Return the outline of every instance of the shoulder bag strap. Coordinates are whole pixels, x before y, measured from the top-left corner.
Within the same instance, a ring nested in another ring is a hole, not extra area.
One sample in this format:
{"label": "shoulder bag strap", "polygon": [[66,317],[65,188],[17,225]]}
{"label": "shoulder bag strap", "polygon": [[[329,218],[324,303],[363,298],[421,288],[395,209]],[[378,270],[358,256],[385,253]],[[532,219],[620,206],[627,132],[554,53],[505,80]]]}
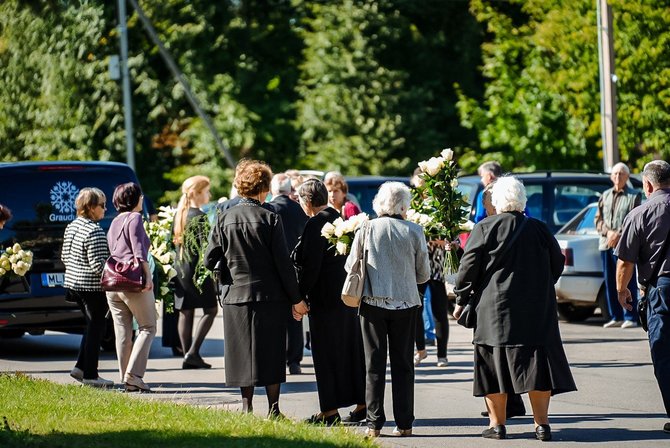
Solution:
{"label": "shoulder bag strap", "polygon": [[123,234],[127,222],[130,217],[131,212],[127,212],[127,214],[122,224],[121,229],[114,243],[114,247],[112,248],[112,252],[114,252],[117,246],[119,240]]}
{"label": "shoulder bag strap", "polygon": [[[521,222],[509,238],[505,245],[503,250],[491,267],[485,273],[483,281],[480,284],[474,299],[478,300],[479,293],[484,289],[489,282],[492,276],[496,269],[507,254],[512,246],[520,234],[525,225],[528,220],[524,215]],[[472,306],[476,305],[476,303],[473,303]]]}

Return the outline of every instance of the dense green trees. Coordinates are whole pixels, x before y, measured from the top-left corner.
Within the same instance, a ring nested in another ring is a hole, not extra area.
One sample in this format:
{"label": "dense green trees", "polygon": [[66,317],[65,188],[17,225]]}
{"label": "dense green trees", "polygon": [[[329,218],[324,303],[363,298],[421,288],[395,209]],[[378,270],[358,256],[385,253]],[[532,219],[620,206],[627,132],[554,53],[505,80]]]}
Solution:
{"label": "dense green trees", "polygon": [[[471,171],[484,159],[497,158],[509,169],[601,168],[596,16],[594,0],[473,0],[469,1],[353,0],[326,2],[315,0],[143,0],[139,1],[236,158],[251,157],[267,160],[277,171],[289,168],[338,169],[348,174],[409,174],[417,162],[451,146],[464,170]],[[107,56],[117,53],[116,2],[97,0],[5,0],[0,5],[0,160],[67,159],[124,160],[125,149],[120,85],[107,74]],[[182,179],[196,172],[212,176],[215,195],[226,195],[232,173],[136,17],[129,7],[129,26],[137,169],[146,191],[155,199],[172,200]],[[613,0],[619,111],[619,133],[622,159],[641,164],[650,158],[668,156],[670,1]]]}

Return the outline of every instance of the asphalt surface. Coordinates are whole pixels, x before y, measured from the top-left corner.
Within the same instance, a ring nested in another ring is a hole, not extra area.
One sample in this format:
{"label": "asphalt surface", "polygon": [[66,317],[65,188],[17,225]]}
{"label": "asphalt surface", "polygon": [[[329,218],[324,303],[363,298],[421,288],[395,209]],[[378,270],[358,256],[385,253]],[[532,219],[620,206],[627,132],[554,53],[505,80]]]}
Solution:
{"label": "asphalt surface", "polygon": [[[579,391],[553,397],[550,408],[550,418],[555,444],[564,446],[653,447],[670,447],[670,435],[662,432],[663,424],[668,421],[654,377],[645,333],[640,329],[602,329],[602,322],[595,319],[578,324],[560,323],[566,351]],[[449,365],[445,368],[436,367],[435,347],[428,347],[429,357],[416,369],[414,436],[407,438],[390,437],[393,428],[390,378],[387,374],[386,410],[388,421],[379,440],[381,446],[424,447],[442,446],[459,447],[479,446],[498,443],[507,446],[537,446],[540,442],[535,440],[532,417],[515,418],[508,421],[508,439],[503,441],[484,440],[479,436],[489,421],[478,414],[484,409],[484,400],[472,397],[472,356],[471,333],[451,321],[448,355]],[[226,387],[224,381],[222,320],[219,316],[201,352],[204,358],[214,366],[211,370],[182,370],[180,358],[173,357],[170,349],[161,346],[160,332],[153,345],[145,380],[155,391],[151,394],[127,394],[134,399],[165,400],[208,407],[241,410],[238,389]],[[41,336],[25,336],[20,339],[0,339],[0,371],[18,371],[61,383],[76,383],[68,376],[77,354],[80,336],[57,333],[49,333]],[[311,357],[306,350],[302,375],[289,375],[282,388],[281,407],[283,413],[296,421],[305,418],[318,411],[318,401]],[[114,353],[102,353],[99,371],[102,377],[119,381],[116,361]],[[261,417],[268,410],[263,391],[260,387],[254,402],[255,412]],[[354,426],[351,430],[363,433],[364,428]],[[525,397],[526,405],[530,413],[529,400]],[[340,414],[347,415],[349,410],[343,409]]]}

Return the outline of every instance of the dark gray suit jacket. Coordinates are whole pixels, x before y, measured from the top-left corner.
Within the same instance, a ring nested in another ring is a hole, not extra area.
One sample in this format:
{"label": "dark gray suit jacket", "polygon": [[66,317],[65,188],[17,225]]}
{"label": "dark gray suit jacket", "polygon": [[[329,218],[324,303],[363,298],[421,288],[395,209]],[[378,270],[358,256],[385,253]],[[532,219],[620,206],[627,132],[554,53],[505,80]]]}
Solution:
{"label": "dark gray suit jacket", "polygon": [[281,216],[281,218],[287,245],[289,252],[292,252],[301,236],[308,218],[299,204],[285,195],[279,195],[274,197],[269,204],[275,212]]}

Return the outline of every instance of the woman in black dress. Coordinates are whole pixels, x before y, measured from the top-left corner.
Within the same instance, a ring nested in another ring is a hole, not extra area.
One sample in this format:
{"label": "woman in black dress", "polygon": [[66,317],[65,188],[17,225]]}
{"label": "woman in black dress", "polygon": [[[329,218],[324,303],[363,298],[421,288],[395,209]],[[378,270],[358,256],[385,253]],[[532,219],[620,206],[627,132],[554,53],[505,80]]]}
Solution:
{"label": "woman in black dress", "polygon": [[506,438],[506,403],[508,394],[528,393],[532,406],[536,436],[540,440],[552,440],[548,417],[548,409],[551,395],[577,390],[563,348],[558,325],[556,297],[554,285],[563,270],[564,258],[557,242],[545,224],[538,220],[525,217],[526,194],[522,183],[513,177],[502,177],[497,180],[492,189],[492,203],[498,214],[488,217],[476,224],[467,243],[456,280],[457,305],[453,315],[458,318],[466,304],[470,301],[475,288],[482,288],[476,307],[476,324],[473,337],[474,351],[474,396],[485,396],[490,420],[489,428],[482,433],[483,438],[498,439]]}
{"label": "woman in black dress", "polygon": [[[177,271],[175,286],[175,309],[179,311],[178,330],[184,356],[182,369],[212,368],[202,358],[199,352],[206,336],[210,330],[218,311],[213,282],[208,276],[199,288],[194,282],[194,277],[200,253],[189,249],[188,244],[184,244],[185,234],[192,234],[198,242],[204,241],[208,236],[202,233],[202,222],[208,218],[199,208],[210,201],[210,180],[205,176],[194,176],[185,180],[182,185],[182,194],[177,209],[174,222],[173,236],[177,257],[175,267]],[[193,333],[194,315],[197,308],[203,308],[203,315],[198,323],[194,338]]]}
{"label": "woman in black dress", "polygon": [[321,234],[323,226],[336,220],[340,215],[336,210],[328,205],[328,192],[322,181],[311,179],[301,185],[298,193],[301,206],[310,218],[293,253],[293,260],[299,275],[299,284],[302,297],[306,297],[310,308],[310,330],[313,358],[320,405],[320,412],[307,419],[307,423],[337,424],[340,420],[338,409],[356,404],[355,409],[343,420],[351,422],[363,421],[366,417],[365,394],[365,364],[360,326],[356,309],[346,306],[341,300],[341,293],[346,274],[344,267],[346,256],[339,255]]}
{"label": "woman in black dress", "polygon": [[209,243],[205,255],[205,266],[211,270],[218,270],[222,291],[225,349],[225,372],[227,385],[241,387],[243,410],[251,412],[255,386],[265,386],[269,407],[269,417],[280,417],[279,405],[280,385],[286,378],[286,316],[292,303],[294,314],[304,315],[307,311],[307,305],[301,299],[295,274],[286,245],[282,223],[279,215],[262,205],[269,191],[272,174],[268,165],[260,161],[243,160],[237,165],[234,184],[241,199],[238,204],[220,213],[210,235]]}

